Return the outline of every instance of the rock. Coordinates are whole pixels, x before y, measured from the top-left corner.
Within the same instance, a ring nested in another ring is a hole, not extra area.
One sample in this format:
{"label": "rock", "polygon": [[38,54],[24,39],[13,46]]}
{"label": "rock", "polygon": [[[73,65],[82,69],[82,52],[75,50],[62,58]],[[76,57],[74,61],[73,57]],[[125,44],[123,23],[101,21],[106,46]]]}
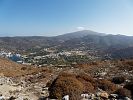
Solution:
{"label": "rock", "polygon": [[133,100],[127,97],[125,97],[124,100]]}
{"label": "rock", "polygon": [[12,96],[8,99],[11,100],[15,100],[17,98]]}
{"label": "rock", "polygon": [[97,95],[98,96],[104,99],[108,99],[109,95],[108,93],[103,91],[104,92],[98,92]]}
{"label": "rock", "polygon": [[81,94],[81,97],[84,98],[89,99],[91,96],[92,95],[86,94]]}
{"label": "rock", "polygon": [[62,99],[63,100],[69,100],[69,95],[65,95]]}
{"label": "rock", "polygon": [[93,100],[95,97],[95,95],[93,94],[91,94],[91,98],[89,98]]}
{"label": "rock", "polygon": [[43,96],[38,99],[39,100],[49,100],[49,98]]}
{"label": "rock", "polygon": [[110,98],[117,98],[118,96],[118,94],[110,94]]}
{"label": "rock", "polygon": [[4,100],[6,98],[4,96],[0,96],[0,100]]}

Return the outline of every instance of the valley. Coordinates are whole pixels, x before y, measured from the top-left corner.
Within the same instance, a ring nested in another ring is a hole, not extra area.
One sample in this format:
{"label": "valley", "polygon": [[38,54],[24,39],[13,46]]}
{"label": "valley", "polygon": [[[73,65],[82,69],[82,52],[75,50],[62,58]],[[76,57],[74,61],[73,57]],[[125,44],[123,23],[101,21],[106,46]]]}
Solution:
{"label": "valley", "polygon": [[132,60],[133,37],[126,36],[120,35],[111,35],[85,30],[52,37],[35,37],[0,37],[0,95],[1,93],[0,100],[54,100],[61,100],[65,96],[71,100],[132,100],[133,96],[133,58]]}

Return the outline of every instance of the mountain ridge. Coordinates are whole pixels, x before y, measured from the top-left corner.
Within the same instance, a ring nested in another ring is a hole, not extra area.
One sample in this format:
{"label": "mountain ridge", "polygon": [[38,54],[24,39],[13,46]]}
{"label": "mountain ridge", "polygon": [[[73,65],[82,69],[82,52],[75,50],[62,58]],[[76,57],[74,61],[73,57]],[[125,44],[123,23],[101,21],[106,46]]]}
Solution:
{"label": "mountain ridge", "polygon": [[[0,37],[58,37],[59,36],[59,37],[65,35],[66,36],[66,35],[70,35],[75,33],[78,34],[78,33],[82,33],[82,36],[85,33],[85,34],[88,34],[88,35],[93,33],[94,35],[109,35],[110,34],[102,33],[102,32],[96,32],[96,31],[92,31],[92,30],[79,30],[79,31],[67,32],[62,34],[56,35],[55,36],[45,36],[45,35],[29,35],[29,36],[27,35],[26,36],[25,35],[24,36],[22,35],[20,36],[18,35],[18,36],[16,35],[16,36],[11,36],[11,34],[8,33],[6,33],[7,35],[5,35],[5,33],[0,33],[1,36]],[[9,35],[9,36],[8,36]]]}
{"label": "mountain ridge", "polygon": [[[97,50],[101,52],[108,53],[114,53],[111,51],[121,50],[125,48],[132,47],[133,47],[133,36],[118,35],[114,35],[110,34],[100,33],[88,30],[82,30],[84,31],[80,31],[69,33],[62,35],[50,37],[40,36],[26,36],[20,37],[22,36],[10,37],[0,37],[0,49],[6,49],[10,51],[16,51],[20,50],[21,51],[30,49],[47,48],[51,48],[49,47],[55,48],[59,50],[70,50],[84,48],[84,50],[88,50],[89,49],[93,50]],[[128,49],[126,49],[127,51],[128,53]]]}

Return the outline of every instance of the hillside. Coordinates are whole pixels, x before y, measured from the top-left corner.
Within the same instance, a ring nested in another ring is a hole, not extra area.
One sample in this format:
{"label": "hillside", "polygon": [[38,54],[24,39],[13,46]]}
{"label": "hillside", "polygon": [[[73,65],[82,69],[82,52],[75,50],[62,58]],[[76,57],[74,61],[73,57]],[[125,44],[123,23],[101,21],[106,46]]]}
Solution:
{"label": "hillside", "polygon": [[45,68],[36,68],[35,66],[31,66],[19,64],[8,59],[2,58],[0,58],[0,76],[3,75],[1,76],[14,77],[18,77],[34,74],[36,74],[43,71],[48,70]]}
{"label": "hillside", "polygon": [[[53,37],[32,36],[30,37],[0,37],[0,49],[2,49],[10,51],[21,51],[18,53],[21,53],[30,50],[35,51],[39,51],[43,49],[44,48],[53,48],[58,50],[56,51],[65,50],[73,50],[77,49],[90,50],[94,50],[99,52],[99,55],[103,55],[104,52],[104,55],[108,54],[113,55],[113,50],[114,51],[127,48],[133,46],[133,38],[132,36],[118,35],[109,35],[102,33],[95,32],[88,30],[82,30],[84,31],[79,31],[71,33],[68,33],[66,34]],[[111,56],[113,57],[115,56]],[[123,57],[124,59],[124,56]]]}
{"label": "hillside", "polygon": [[[116,99],[131,98],[132,94],[133,94],[132,89],[127,87],[132,86],[131,82],[133,78],[132,76],[133,64],[133,60],[125,60],[103,61],[91,62],[87,64],[79,64],[75,65],[71,68],[66,67],[68,68],[61,67],[63,68],[51,67],[44,67],[26,66],[19,64],[3,58],[0,58],[0,83],[1,81],[0,87],[0,91],[3,96],[2,98],[9,100],[11,99],[9,98],[16,98],[16,100],[21,100],[20,98],[31,100],[37,100],[49,98],[53,99],[53,98],[57,100],[61,98],[65,95],[69,95],[70,99],[77,100],[85,100],[83,99],[78,99],[81,98],[91,98],[91,100],[99,99],[106,99],[104,98],[111,100],[115,98]],[[80,94],[89,94],[87,95],[89,96],[85,97]],[[113,96],[112,98],[113,93],[114,94],[118,97]],[[128,84],[131,83],[131,85]],[[111,69],[113,68],[114,70]],[[63,89],[64,91],[61,90]],[[107,94],[105,95],[102,94]]]}
{"label": "hillside", "polygon": [[[11,99],[19,100],[24,99],[33,100],[37,100],[39,97],[40,95],[38,94],[42,92],[41,91],[39,88],[44,85],[45,87],[46,82],[50,80],[51,79],[51,75],[50,77],[52,70],[50,69],[44,68],[40,68],[33,66],[29,66],[18,64],[9,60],[4,58],[0,58],[0,88],[1,98],[8,100],[13,100]],[[43,84],[41,83],[42,81],[43,83]]]}
{"label": "hillside", "polygon": [[115,50],[111,52],[112,56],[112,58],[119,59],[128,58],[126,59],[133,58],[133,47],[128,47],[126,48]]}

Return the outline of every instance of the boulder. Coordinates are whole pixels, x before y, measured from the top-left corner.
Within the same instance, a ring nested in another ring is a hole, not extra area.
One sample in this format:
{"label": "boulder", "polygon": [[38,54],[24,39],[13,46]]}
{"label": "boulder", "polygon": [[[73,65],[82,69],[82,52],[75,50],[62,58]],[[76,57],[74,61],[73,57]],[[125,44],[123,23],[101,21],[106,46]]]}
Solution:
{"label": "boulder", "polygon": [[99,92],[98,91],[97,96],[103,98],[104,99],[108,99],[109,95],[107,92],[103,91],[104,92]]}
{"label": "boulder", "polygon": [[69,95],[65,95],[62,99],[63,100],[69,100]]}

